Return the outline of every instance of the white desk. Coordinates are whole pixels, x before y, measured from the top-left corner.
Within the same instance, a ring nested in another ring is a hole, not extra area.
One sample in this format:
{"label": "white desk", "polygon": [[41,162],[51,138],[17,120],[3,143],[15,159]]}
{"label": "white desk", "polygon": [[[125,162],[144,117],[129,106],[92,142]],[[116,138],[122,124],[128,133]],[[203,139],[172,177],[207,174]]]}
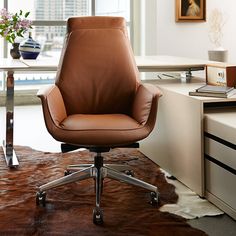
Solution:
{"label": "white desk", "polygon": [[6,96],[6,125],[5,129],[6,134],[6,138],[3,142],[3,149],[6,161],[8,166],[11,167],[18,166],[19,164],[13,148],[13,131],[14,123],[13,125],[14,119],[14,75],[14,71],[22,71],[27,70],[28,66],[27,66],[18,60],[11,60],[1,59],[0,62],[0,70],[3,71],[7,72],[7,79],[6,83],[7,87]]}
{"label": "white desk", "polygon": [[204,97],[189,96],[188,92],[202,86],[205,80],[193,77],[189,83],[183,82],[174,79],[149,81],[161,89],[163,93],[163,97],[159,100],[156,126],[151,134],[145,139],[140,142],[140,150],[143,153],[168,172],[195,192],[201,196],[205,196],[205,176],[204,153],[204,122],[203,124],[205,109],[208,106],[222,106],[222,113],[224,110],[224,105],[233,104],[236,108],[236,95],[226,99],[222,98]]}
{"label": "white desk", "polygon": [[[16,155],[14,151],[13,135],[14,123],[14,72],[25,71],[56,71],[58,66],[59,58],[50,58],[48,59],[26,60],[22,60],[0,59],[0,71],[4,71],[7,72],[7,76],[6,107],[6,138],[3,142],[3,146],[6,162],[9,167],[15,167],[19,165]],[[186,58],[166,56],[146,56],[144,57],[135,57],[136,61],[139,71],[143,72],[152,71],[186,71],[190,72],[196,70],[203,70],[207,61],[199,60],[195,60]]]}
{"label": "white desk", "polygon": [[197,59],[193,59],[182,57],[176,57],[164,55],[159,55],[161,56],[136,56],[135,59],[140,72],[157,72],[178,71],[184,71],[188,72],[200,70],[203,70],[208,62],[209,61]]}
{"label": "white desk", "polygon": [[6,120],[5,131],[6,137],[3,141],[3,149],[6,162],[9,167],[17,167],[19,164],[17,157],[14,150],[13,136],[14,130],[14,72],[37,71],[57,71],[58,59],[50,60],[52,59],[44,60],[26,60],[22,61],[20,60],[4,59],[0,59],[0,71],[6,72]]}

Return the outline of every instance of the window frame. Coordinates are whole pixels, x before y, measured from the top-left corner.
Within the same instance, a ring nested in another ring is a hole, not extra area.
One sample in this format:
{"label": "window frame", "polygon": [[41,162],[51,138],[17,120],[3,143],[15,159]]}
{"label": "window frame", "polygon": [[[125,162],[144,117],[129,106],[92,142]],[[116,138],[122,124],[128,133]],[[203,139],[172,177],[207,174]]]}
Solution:
{"label": "window frame", "polygon": [[[33,20],[32,23],[33,26],[66,26],[66,20]],[[130,40],[132,47],[133,45],[133,0],[130,0],[130,20],[131,21],[127,22],[127,27],[131,28],[130,29]],[[91,0],[91,16],[95,16],[96,12],[96,0]],[[3,43],[3,57],[6,58],[8,54],[8,44],[5,39]],[[7,9],[8,9],[8,1],[10,0],[3,0],[3,7]]]}

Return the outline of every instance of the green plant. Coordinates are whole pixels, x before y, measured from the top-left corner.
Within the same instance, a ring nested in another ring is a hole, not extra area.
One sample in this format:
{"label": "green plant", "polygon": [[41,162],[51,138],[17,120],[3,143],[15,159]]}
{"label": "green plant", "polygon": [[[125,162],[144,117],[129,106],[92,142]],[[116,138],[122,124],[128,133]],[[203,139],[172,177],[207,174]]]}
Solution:
{"label": "green plant", "polygon": [[4,38],[10,43],[12,44],[15,43],[16,38],[19,37],[24,37],[23,33],[27,32],[28,29],[32,28],[32,22],[26,18],[29,16],[30,12],[26,12],[24,15],[21,9],[19,13],[17,13],[13,14],[8,12],[4,7],[0,12],[0,35]]}

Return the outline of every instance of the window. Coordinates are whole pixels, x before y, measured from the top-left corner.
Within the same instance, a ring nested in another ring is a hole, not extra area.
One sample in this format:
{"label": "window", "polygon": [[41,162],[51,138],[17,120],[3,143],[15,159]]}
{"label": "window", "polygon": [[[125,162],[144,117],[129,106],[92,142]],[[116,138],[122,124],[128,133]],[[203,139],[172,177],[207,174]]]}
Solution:
{"label": "window", "polygon": [[[1,8],[3,7],[7,8],[11,12],[17,12],[22,9],[25,12],[30,11],[29,19],[33,20],[33,28],[31,31],[32,37],[41,44],[41,50],[40,57],[51,57],[60,55],[66,30],[66,19],[72,16],[104,15],[124,16],[127,22],[128,29],[130,29],[130,4],[131,0],[54,0],[34,0],[30,1],[26,0],[22,0],[19,5],[19,0],[0,0]],[[49,73],[45,73],[43,74],[23,74],[25,75],[20,74],[15,76],[15,88],[23,90],[39,88],[39,85],[46,84],[54,81],[55,74]],[[4,51],[0,52],[0,56],[9,57],[9,47],[11,46],[4,42]],[[0,45],[3,45],[3,40],[1,40]]]}
{"label": "window", "polygon": [[66,30],[66,19],[71,16],[77,16],[75,15],[83,16],[90,15],[90,0],[39,0],[29,1],[25,0],[21,2],[20,7],[18,3],[20,0],[12,0],[8,2],[8,8],[10,12],[16,12],[21,9],[25,12],[30,10],[30,14],[29,18],[34,21],[33,22],[32,37],[41,44],[42,50],[41,57],[46,57],[55,55],[59,56],[62,46],[64,37]]}
{"label": "window", "polygon": [[131,18],[131,1],[127,0],[108,0],[110,1],[104,0],[98,0],[96,1],[95,10],[95,15],[101,15],[116,16],[120,16],[125,18],[127,23],[127,27],[130,38],[131,38],[130,28]]}

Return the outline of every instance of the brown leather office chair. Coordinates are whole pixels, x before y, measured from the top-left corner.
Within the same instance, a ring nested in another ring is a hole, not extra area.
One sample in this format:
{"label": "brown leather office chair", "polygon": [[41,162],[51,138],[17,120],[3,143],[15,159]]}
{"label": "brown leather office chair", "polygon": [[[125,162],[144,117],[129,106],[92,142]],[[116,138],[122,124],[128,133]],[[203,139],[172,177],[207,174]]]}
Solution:
{"label": "brown leather office chair", "polygon": [[147,137],[154,127],[157,111],[158,100],[161,95],[160,91],[153,85],[141,83],[130,44],[127,34],[125,20],[120,17],[73,17],[67,21],[67,34],[57,73],[55,84],[48,88],[38,92],[38,96],[41,98],[46,126],[49,132],[54,138],[62,143],[62,153],[83,147],[95,152],[94,165],[87,165],[69,166],[64,177],[40,186],[36,198],[37,205],[45,205],[46,190],[69,183],[90,178],[95,178],[96,194],[96,206],[93,212],[93,220],[95,224],[103,223],[103,216],[100,204],[102,181],[106,177],[139,186],[151,191],[151,203],[155,204],[158,200],[158,192],[157,187],[128,175],[126,171],[130,168],[126,166],[103,164],[102,152],[106,152],[115,147],[138,147],[138,141]]}

